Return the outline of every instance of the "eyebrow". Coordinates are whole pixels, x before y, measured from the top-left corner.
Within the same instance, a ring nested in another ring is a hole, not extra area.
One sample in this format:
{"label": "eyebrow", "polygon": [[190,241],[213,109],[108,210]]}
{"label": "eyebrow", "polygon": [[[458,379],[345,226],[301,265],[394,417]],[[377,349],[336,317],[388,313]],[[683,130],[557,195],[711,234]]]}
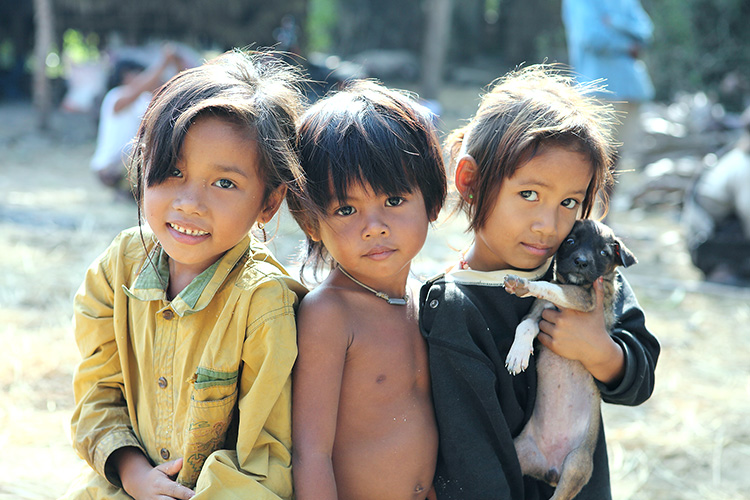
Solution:
{"label": "eyebrow", "polygon": [[[343,201],[346,203],[356,203],[361,202],[368,199],[379,199],[382,197],[386,198],[397,197],[403,197],[412,194],[406,191],[402,193],[384,193],[361,196],[354,196],[348,193],[346,197]],[[333,195],[331,203],[338,203],[338,202]]]}
{"label": "eyebrow", "polygon": [[[524,180],[519,178],[519,184],[523,187],[534,187],[551,188],[553,184],[547,182],[534,179]],[[581,195],[585,196],[588,191],[588,186],[582,190],[575,191],[570,194],[577,195]]]}
{"label": "eyebrow", "polygon": [[240,167],[233,165],[229,165],[217,164],[215,165],[221,172],[228,173],[234,173],[243,177],[247,178],[249,177],[246,171]]}

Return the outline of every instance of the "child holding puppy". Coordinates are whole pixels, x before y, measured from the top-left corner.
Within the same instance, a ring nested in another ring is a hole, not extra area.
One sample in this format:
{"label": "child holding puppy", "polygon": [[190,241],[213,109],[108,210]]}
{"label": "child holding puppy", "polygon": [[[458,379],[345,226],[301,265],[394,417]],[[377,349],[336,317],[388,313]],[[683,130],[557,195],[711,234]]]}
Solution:
{"label": "child holding puppy", "polygon": [[[498,81],[484,97],[475,116],[448,139],[460,208],[466,212],[474,238],[471,245],[449,272],[422,287],[420,323],[429,347],[431,381],[440,441],[435,484],[438,499],[548,499],[554,488],[522,474],[513,442],[531,416],[535,404],[536,372],[533,357],[527,370],[516,376],[510,375],[504,365],[517,326],[534,301],[505,293],[502,280],[510,273],[531,279],[551,279],[553,256],[578,217],[589,217],[597,195],[611,179],[610,169],[614,152],[607,125],[613,119],[611,109],[595,100],[563,74],[550,66],[534,66],[513,72]],[[611,334],[604,327],[601,284],[597,284],[597,307],[591,314],[568,310],[545,310],[538,340],[554,352],[566,358],[580,360],[595,379],[605,402],[637,406],[651,396],[659,344],[646,327],[644,315],[624,277],[618,275],[622,291],[615,308],[618,320]],[[576,498],[598,500],[611,498],[606,446],[602,425],[595,449],[593,477]]]}

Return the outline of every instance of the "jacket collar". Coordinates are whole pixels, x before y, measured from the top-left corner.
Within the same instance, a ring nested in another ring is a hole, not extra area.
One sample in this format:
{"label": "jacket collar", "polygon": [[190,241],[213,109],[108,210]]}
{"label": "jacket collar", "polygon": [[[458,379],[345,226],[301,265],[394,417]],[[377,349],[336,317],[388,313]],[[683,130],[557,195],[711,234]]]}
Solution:
{"label": "jacket collar", "polygon": [[[175,313],[181,316],[202,310],[209,304],[218,290],[241,259],[247,258],[252,238],[248,235],[232,248],[225,253],[220,259],[201,273],[171,301],[171,307]],[[137,276],[133,285],[129,288],[123,285],[124,292],[133,299],[144,301],[158,300],[167,301],[167,293],[166,288],[169,278],[169,257],[160,245],[156,245],[150,252]]]}
{"label": "jacket collar", "polygon": [[458,269],[455,267],[446,273],[445,277],[445,281],[454,282],[458,284],[464,284],[482,286],[489,286],[500,287],[504,286],[504,281],[505,277],[511,274],[531,280],[537,280],[543,277],[547,272],[552,264],[553,258],[549,260],[536,269],[529,271],[524,271],[511,269],[491,271],[479,271],[468,269]]}

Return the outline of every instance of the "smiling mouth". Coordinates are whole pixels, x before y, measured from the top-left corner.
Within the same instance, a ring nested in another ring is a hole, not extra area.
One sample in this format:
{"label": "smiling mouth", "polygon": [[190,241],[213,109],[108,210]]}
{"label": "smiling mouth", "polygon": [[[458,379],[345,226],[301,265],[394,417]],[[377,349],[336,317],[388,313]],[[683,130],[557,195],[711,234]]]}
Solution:
{"label": "smiling mouth", "polygon": [[173,223],[168,223],[169,227],[182,234],[190,236],[203,236],[211,233],[205,231],[199,230],[193,230],[182,227]]}

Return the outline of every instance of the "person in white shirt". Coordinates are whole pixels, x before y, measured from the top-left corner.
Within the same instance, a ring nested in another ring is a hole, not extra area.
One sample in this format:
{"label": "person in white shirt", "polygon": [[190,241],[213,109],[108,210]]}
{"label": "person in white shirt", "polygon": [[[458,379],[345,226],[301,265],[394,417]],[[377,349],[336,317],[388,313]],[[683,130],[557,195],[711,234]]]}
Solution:
{"label": "person in white shirt", "polygon": [[143,115],[151,99],[152,93],[162,82],[162,76],[167,67],[174,66],[178,72],[185,67],[182,60],[174,48],[168,45],[164,49],[161,58],[147,68],[138,62],[131,60],[123,60],[118,62],[113,72],[113,86],[105,95],[100,110],[96,149],[90,163],[91,168],[96,172],[100,181],[107,186],[129,190],[129,185],[122,185],[126,180],[126,166],[132,141],[136,134]]}
{"label": "person in white shirt", "polygon": [[750,109],[745,113],[746,125],[742,136],[734,148],[722,155],[716,165],[702,173],[691,191],[686,198],[683,213],[687,244],[693,264],[703,272],[707,281],[738,286],[750,287],[750,119]]}

